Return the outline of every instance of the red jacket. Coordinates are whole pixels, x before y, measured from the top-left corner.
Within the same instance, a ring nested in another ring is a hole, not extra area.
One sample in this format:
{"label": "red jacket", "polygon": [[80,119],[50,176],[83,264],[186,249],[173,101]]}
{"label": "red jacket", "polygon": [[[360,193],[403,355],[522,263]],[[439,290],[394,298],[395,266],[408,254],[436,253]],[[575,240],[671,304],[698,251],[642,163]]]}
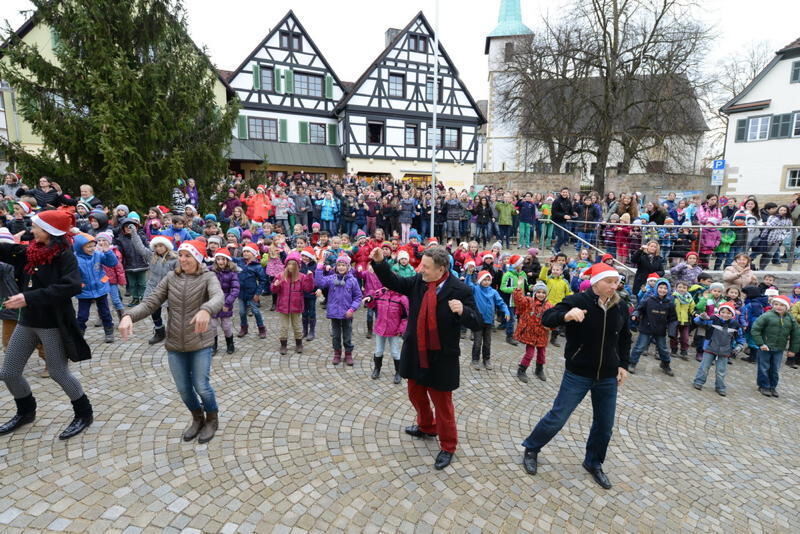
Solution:
{"label": "red jacket", "polygon": [[355,247],[355,251],[352,255],[356,270],[359,271],[366,271],[370,261],[369,257],[371,252],[373,248],[368,241],[365,245],[361,246]]}
{"label": "red jacket", "polygon": [[126,286],[127,282],[124,269],[122,256],[117,247],[113,247],[112,249],[117,259],[116,265],[112,267],[103,266],[110,285],[121,285]]}
{"label": "red jacket", "polygon": [[312,291],[314,287],[314,276],[312,272],[305,274],[299,274],[299,279],[295,282],[286,281],[283,276],[276,277],[271,287],[273,294],[278,294],[276,312],[285,314],[296,313],[302,313],[304,310],[304,293]]}
{"label": "red jacket", "polygon": [[550,339],[550,329],[542,325],[542,317],[545,311],[551,308],[552,304],[548,300],[540,301],[532,297],[525,297],[521,289],[515,289],[513,293],[514,304],[518,317],[518,321],[514,337],[517,340],[527,345],[538,347],[546,347]]}

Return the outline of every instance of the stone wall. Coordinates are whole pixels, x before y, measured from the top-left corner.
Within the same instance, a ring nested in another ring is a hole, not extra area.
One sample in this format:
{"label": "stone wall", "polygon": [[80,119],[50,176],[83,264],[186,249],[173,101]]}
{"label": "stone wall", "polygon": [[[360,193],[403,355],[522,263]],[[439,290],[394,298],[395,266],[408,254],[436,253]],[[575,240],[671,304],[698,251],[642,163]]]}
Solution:
{"label": "stone wall", "polygon": [[[693,191],[716,192],[716,188],[710,185],[710,177],[701,175],[663,174],[623,174],[617,175],[615,171],[609,170],[605,185],[605,190],[617,193],[639,191],[649,198],[656,196],[665,196],[670,192]],[[578,191],[581,187],[581,179],[579,175],[508,172],[497,172],[493,173],[475,173],[475,185],[489,185],[513,190],[537,192],[548,192],[557,191],[566,186],[573,191]]]}

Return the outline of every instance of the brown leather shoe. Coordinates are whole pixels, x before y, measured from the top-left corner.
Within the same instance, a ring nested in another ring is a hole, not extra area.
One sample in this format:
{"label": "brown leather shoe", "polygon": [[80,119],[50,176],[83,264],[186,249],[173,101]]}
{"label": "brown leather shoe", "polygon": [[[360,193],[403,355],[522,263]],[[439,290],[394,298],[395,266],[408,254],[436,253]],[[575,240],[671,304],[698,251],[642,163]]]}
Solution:
{"label": "brown leather shoe", "polygon": [[200,431],[198,437],[198,443],[207,443],[213,438],[218,428],[218,412],[206,412],[205,417],[205,422]]}

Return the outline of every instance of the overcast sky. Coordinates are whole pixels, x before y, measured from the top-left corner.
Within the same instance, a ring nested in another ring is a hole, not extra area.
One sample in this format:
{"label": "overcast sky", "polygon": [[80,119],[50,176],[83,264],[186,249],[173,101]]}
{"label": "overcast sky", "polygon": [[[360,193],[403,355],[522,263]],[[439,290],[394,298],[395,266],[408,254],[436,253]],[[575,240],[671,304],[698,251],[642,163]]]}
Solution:
{"label": "overcast sky", "polygon": [[[237,67],[287,11],[292,8],[341,80],[355,81],[384,48],[384,31],[390,27],[403,28],[419,10],[423,10],[431,23],[435,23],[435,0],[406,0],[402,2],[367,0],[348,0],[337,2],[326,0],[185,0],[191,36],[201,46],[206,47],[212,60],[220,69],[231,70]],[[737,53],[758,41],[766,41],[774,51],[800,37],[800,0],[702,0],[703,10],[697,14],[713,25],[717,37],[709,61],[710,65],[721,58]],[[500,0],[439,0],[439,38],[459,70],[462,78],[476,99],[485,99],[488,93],[486,57],[484,53],[484,37],[495,27]],[[568,0],[521,0],[524,22],[535,31],[541,27],[541,19],[548,13],[559,15]],[[0,19],[7,19],[15,29],[26,19],[19,11],[32,8],[29,0],[1,0]]]}

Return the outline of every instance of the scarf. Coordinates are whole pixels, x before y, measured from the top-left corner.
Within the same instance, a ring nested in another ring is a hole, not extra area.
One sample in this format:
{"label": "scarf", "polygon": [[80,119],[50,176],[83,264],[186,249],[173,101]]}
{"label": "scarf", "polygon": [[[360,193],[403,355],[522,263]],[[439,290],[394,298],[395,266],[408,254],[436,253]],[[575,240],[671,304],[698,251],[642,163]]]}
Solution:
{"label": "scarf", "polygon": [[446,271],[442,277],[438,280],[433,282],[427,282],[427,289],[423,297],[416,326],[417,340],[417,345],[419,356],[419,361],[421,369],[429,369],[428,351],[441,350],[441,344],[438,331],[438,327],[436,314],[437,300],[437,295],[436,290],[439,284],[443,283],[450,274]]}
{"label": "scarf", "polygon": [[686,305],[690,304],[693,300],[693,299],[690,293],[681,294],[677,292],[674,292],[673,295],[680,303]]}
{"label": "scarf", "polygon": [[66,246],[59,244],[55,245],[45,245],[39,242],[35,241],[27,246],[26,253],[26,263],[24,267],[24,272],[29,275],[33,275],[37,267],[49,264],[62,252],[66,249]]}

